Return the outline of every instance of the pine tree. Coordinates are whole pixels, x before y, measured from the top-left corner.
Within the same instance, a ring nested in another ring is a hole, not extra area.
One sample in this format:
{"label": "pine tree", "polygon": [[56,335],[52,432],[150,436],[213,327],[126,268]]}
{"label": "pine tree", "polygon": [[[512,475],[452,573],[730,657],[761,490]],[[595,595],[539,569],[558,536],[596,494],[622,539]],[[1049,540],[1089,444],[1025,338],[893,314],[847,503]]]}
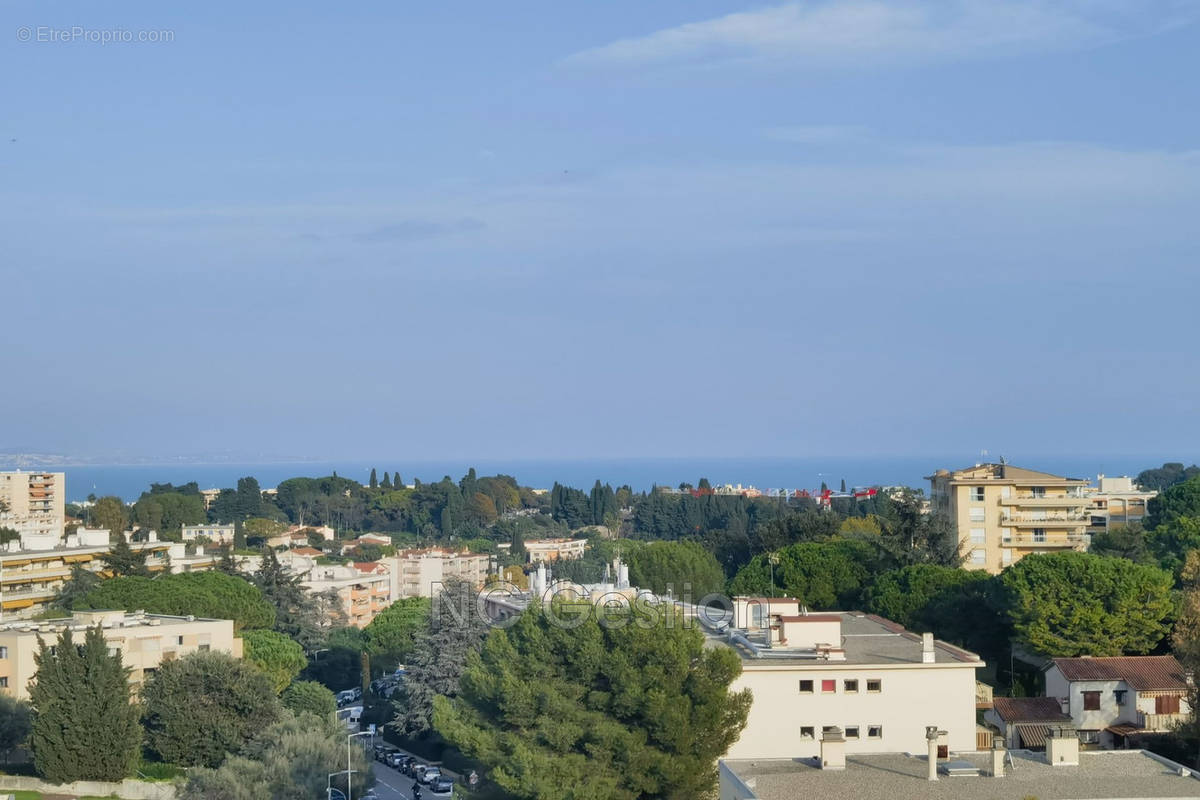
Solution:
{"label": "pine tree", "polygon": [[[393,478],[393,487],[398,490],[400,489],[404,489],[405,485],[401,477],[400,473],[396,471]],[[419,481],[416,481],[417,485],[419,485]]]}
{"label": "pine tree", "polygon": [[82,646],[75,645],[70,629],[63,630],[53,648],[42,639],[35,660],[37,672],[30,693],[35,719],[30,741],[37,771],[51,783],[65,783],[81,780],[118,781],[130,775],[140,753],[142,734],[137,707],[132,704],[128,670],[124,667],[119,649],[110,654],[101,626],[87,630]]}
{"label": "pine tree", "polygon": [[149,571],[146,565],[147,556],[144,550],[134,551],[124,537],[120,536],[116,544],[111,551],[100,558],[111,573],[113,577],[141,576],[149,576]]}
{"label": "pine tree", "polygon": [[369,483],[369,488],[373,490],[379,487],[376,470],[375,468],[372,468],[370,472]]}
{"label": "pine tree", "polygon": [[[1172,637],[1172,650],[1185,675],[1198,675],[1200,670],[1200,550],[1191,550],[1187,554],[1181,577],[1183,585],[1180,607]],[[1194,713],[1180,728],[1178,734],[1197,743],[1196,767],[1200,767],[1200,721]],[[1200,708],[1200,681],[1189,680],[1185,699],[1191,709]]]}
{"label": "pine tree", "polygon": [[381,484],[380,484],[383,489],[391,490],[393,487],[388,471],[385,471],[383,477]]}
{"label": "pine tree", "polygon": [[274,550],[264,547],[260,567],[251,577],[251,582],[260,589],[264,597],[275,609],[276,615],[274,630],[289,636],[301,644],[307,654],[314,652],[324,640],[324,628],[328,623],[327,618],[323,618],[319,600],[302,585],[302,576],[289,574],[279,562]]}

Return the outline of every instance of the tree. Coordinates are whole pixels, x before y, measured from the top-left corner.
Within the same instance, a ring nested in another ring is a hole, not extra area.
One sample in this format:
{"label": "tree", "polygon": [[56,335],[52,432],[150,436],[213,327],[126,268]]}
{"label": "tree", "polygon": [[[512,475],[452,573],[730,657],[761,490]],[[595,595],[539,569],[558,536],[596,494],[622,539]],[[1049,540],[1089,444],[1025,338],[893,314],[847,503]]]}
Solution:
{"label": "tree", "polygon": [[778,563],[772,566],[767,554],[757,556],[730,581],[729,589],[732,594],[762,596],[770,593],[773,584],[784,595],[796,598],[811,608],[829,610],[854,608],[857,603],[861,590],[872,574],[879,571],[875,566],[878,556],[874,548],[864,542],[849,540],[839,540],[821,543],[809,542],[795,544],[778,551]]}
{"label": "tree", "polygon": [[629,553],[630,582],[635,586],[661,594],[671,591],[672,595],[678,597],[685,593],[696,601],[711,593],[719,593],[724,589],[725,578],[722,568],[713,555],[699,543],[691,541],[676,542],[652,542]]}
{"label": "tree", "polygon": [[332,691],[316,681],[295,681],[284,690],[281,697],[284,706],[295,714],[309,713],[324,719],[330,718],[335,714],[337,707],[336,697]]}
{"label": "tree", "polygon": [[386,490],[391,490],[393,487],[389,473],[385,470],[383,477],[380,487]]}
{"label": "tree", "polygon": [[1077,552],[1028,555],[1002,572],[999,578],[1003,593],[1003,607],[1011,620],[1017,636],[1034,652],[1050,657],[1109,656],[1146,653],[1157,645],[1169,629],[1167,622],[1173,610],[1171,574],[1152,566],[1135,564],[1126,560]]}
{"label": "tree", "polygon": [[269,678],[255,667],[223,652],[208,651],[193,653],[179,660],[167,661],[148,679],[142,690],[147,747],[164,761],[182,765],[216,767],[230,753],[237,752],[258,733],[281,718],[282,707]]}
{"label": "tree", "polygon": [[1160,524],[1147,534],[1147,543],[1150,551],[1162,568],[1177,574],[1182,570],[1187,553],[1194,549],[1200,548],[1200,514],[1193,516],[1179,516],[1166,523]]}
{"label": "tree", "polygon": [[253,664],[269,678],[276,693],[282,692],[301,672],[307,666],[307,660],[300,645],[283,634],[269,630],[252,630],[243,632],[244,659]]}
{"label": "tree", "polygon": [[107,529],[114,541],[119,540],[128,523],[128,518],[126,506],[120,498],[113,496],[105,496],[96,500],[90,511],[90,523],[98,528]]}
{"label": "tree", "polygon": [[387,665],[389,669],[405,661],[412,652],[418,635],[428,629],[431,603],[430,598],[410,597],[395,601],[373,619],[365,628],[366,648],[376,662]]}
{"label": "tree", "polygon": [[1147,515],[1144,522],[1147,529],[1154,530],[1160,525],[1169,524],[1183,517],[1200,517],[1200,474],[1187,480],[1169,487],[1147,502]]}
{"label": "tree", "polygon": [[86,608],[86,597],[101,581],[100,576],[78,564],[72,566],[69,578],[65,581],[52,602],[53,607],[65,610],[73,610],[77,608]]}
{"label": "tree", "polygon": [[1185,469],[1183,463],[1178,462],[1163,463],[1162,467],[1144,470],[1137,475],[1135,482],[1144,490],[1161,492],[1181,482],[1200,476],[1200,467],[1194,464]]}
{"label": "tree", "polygon": [[[1183,589],[1178,617],[1171,641],[1173,653],[1183,669],[1184,674],[1193,677],[1187,681],[1186,700],[1190,709],[1200,709],[1200,682],[1194,678],[1200,674],[1200,550],[1193,550],[1188,553],[1182,572]],[[1197,744],[1196,767],[1200,769],[1200,716],[1193,712],[1181,725],[1178,733],[1187,738],[1195,740]]]}
{"label": "tree", "polygon": [[390,725],[404,735],[420,735],[430,730],[432,724],[433,704],[435,696],[457,696],[459,681],[471,655],[479,651],[490,627],[478,614],[473,588],[464,581],[452,580],[447,582],[428,618],[427,628],[416,640],[411,657],[406,664],[405,679],[393,698],[394,717]]}
{"label": "tree", "polygon": [[[533,604],[510,629],[493,631],[464,674],[459,698],[436,697],[433,720],[438,733],[465,753],[487,765],[491,779],[512,797],[533,800],[635,800],[643,798],[691,798],[707,796],[717,788],[717,760],[740,735],[752,701],[749,690],[731,694],[729,686],[742,670],[739,655],[727,648],[705,648],[703,635],[664,614],[634,611],[620,626],[587,603],[568,611]],[[554,621],[562,613],[580,615],[580,625],[568,628]]]}
{"label": "tree", "polygon": [[251,579],[275,610],[274,629],[296,640],[308,654],[315,651],[323,641],[323,629],[327,624],[316,598],[302,585],[302,576],[289,574],[279,562],[274,551],[264,547],[259,569],[254,573]]}
{"label": "tree", "polygon": [[1098,555],[1122,558],[1139,563],[1153,563],[1155,559],[1149,551],[1146,532],[1139,522],[1114,525],[1092,537],[1089,552]]}
{"label": "tree", "polygon": [[162,575],[152,579],[135,576],[104,581],[87,593],[77,607],[99,609],[144,610],[153,613],[176,615],[190,615],[207,618],[233,619],[235,630],[269,628],[275,621],[274,610],[258,589],[243,578],[217,571]]}
{"label": "tree", "polygon": [[0,751],[3,755],[6,763],[12,750],[24,744],[32,729],[32,718],[30,705],[26,702],[17,700],[7,695],[0,695]]}
{"label": "tree", "polygon": [[[346,769],[347,754],[344,728],[327,717],[301,714],[285,718],[256,733],[238,755],[230,757],[217,769],[197,768],[189,771],[187,783],[180,794],[181,800],[298,800],[302,798],[325,797],[328,775]],[[373,781],[362,748],[352,748],[350,768],[354,770],[354,798],[360,798]],[[332,787],[345,793],[345,775],[333,779]]]}
{"label": "tree", "polygon": [[39,652],[35,656],[36,674],[29,693],[35,720],[30,738],[36,770],[51,783],[67,783],[79,780],[119,781],[130,774],[139,756],[141,741],[137,707],[133,704],[128,676],[119,648],[111,653],[100,626],[88,629],[81,645],[77,646],[68,627],[60,634],[53,648],[40,638]]}
{"label": "tree", "polygon": [[129,543],[122,536],[118,535],[117,542],[110,551],[100,557],[106,568],[114,577],[147,576],[151,573],[146,565],[147,557],[145,550],[133,550]]}

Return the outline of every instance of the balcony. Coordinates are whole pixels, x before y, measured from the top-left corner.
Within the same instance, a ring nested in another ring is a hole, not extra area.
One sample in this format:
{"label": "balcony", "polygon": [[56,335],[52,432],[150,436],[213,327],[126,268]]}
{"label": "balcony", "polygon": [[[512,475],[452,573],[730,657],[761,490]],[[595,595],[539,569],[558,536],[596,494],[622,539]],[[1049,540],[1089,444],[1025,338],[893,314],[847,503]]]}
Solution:
{"label": "balcony", "polygon": [[1016,493],[1006,497],[1001,497],[999,501],[1001,505],[1028,507],[1044,507],[1063,508],[1072,507],[1081,508],[1086,506],[1090,500],[1080,495],[1045,495],[1039,496],[1027,493]]}
{"label": "balcony", "polygon": [[1138,710],[1137,714],[1138,724],[1144,729],[1150,731],[1170,731],[1187,720],[1188,715],[1180,713],[1148,714]]}
{"label": "balcony", "polygon": [[1075,527],[1082,524],[1090,524],[1092,520],[1091,514],[1076,513],[1056,514],[1041,516],[1026,514],[1006,514],[1001,514],[999,522],[1002,526],[1023,527],[1044,527],[1048,528],[1061,527]]}
{"label": "balcony", "polygon": [[1001,547],[1073,548],[1077,549],[1088,546],[1091,539],[1090,535],[1082,533],[1060,533],[1055,535],[1017,534],[1008,534],[1001,539]]}

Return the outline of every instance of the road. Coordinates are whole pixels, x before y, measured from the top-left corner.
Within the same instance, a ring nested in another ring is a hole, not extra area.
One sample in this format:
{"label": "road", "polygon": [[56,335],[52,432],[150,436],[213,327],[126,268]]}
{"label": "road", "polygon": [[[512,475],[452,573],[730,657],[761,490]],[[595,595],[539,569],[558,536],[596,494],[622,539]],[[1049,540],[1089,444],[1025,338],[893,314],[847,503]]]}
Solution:
{"label": "road", "polygon": [[[375,790],[381,800],[411,800],[411,788],[415,780],[377,761],[372,763],[373,772],[376,778]],[[422,789],[422,800],[443,800],[450,795],[434,795],[426,789]]]}

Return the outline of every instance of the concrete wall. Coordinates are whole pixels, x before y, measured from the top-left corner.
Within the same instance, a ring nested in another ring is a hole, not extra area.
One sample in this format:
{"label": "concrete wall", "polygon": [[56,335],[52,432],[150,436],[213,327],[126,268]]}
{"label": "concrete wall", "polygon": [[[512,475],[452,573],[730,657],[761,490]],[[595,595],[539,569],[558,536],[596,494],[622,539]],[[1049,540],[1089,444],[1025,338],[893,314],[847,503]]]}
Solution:
{"label": "concrete wall", "polygon": [[758,800],[753,787],[744,781],[721,760],[718,764],[719,770],[719,794],[720,800]]}
{"label": "concrete wall", "polygon": [[[846,754],[863,753],[925,752],[925,726],[936,725],[949,732],[949,748],[956,751],[975,751],[975,664],[924,664],[889,667],[808,663],[778,667],[759,666],[748,660],[732,689],[750,688],[754,697],[745,730],[728,752],[729,759],[802,758],[818,756],[821,728],[828,725],[859,727],[859,739],[846,738]],[[850,695],[843,690],[846,678],[859,680],[858,692]],[[799,680],[814,680],[813,694],[800,694]],[[835,679],[835,693],[821,693],[822,679]],[[867,692],[867,679],[881,679],[881,692]],[[869,738],[868,726],[882,725],[882,737]],[[801,738],[801,727],[814,727],[814,738]]]}
{"label": "concrete wall", "polygon": [[106,797],[114,795],[125,800],[173,800],[177,795],[176,787],[169,783],[154,783],[127,779],[120,782],[82,781],[59,785],[47,783],[36,778],[15,776],[0,775],[0,792],[23,791],[39,792],[45,794]]}

